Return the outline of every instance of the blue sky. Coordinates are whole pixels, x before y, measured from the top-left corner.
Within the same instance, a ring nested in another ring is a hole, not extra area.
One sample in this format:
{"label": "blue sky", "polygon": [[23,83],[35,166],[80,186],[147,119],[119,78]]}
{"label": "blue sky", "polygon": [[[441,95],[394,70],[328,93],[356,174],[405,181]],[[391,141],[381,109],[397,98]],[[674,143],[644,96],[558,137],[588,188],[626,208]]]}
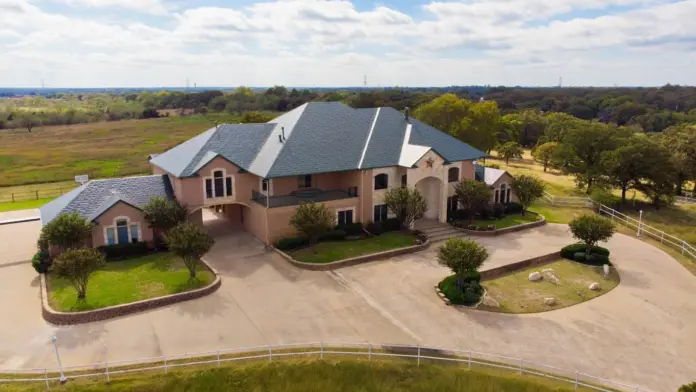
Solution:
{"label": "blue sky", "polygon": [[277,84],[300,86],[360,86],[366,73],[369,86],[434,86],[475,84],[547,86],[557,84],[561,75],[566,85],[583,86],[696,84],[696,29],[692,28],[696,10],[696,0],[389,0],[383,1],[355,0],[0,0],[0,86],[39,86],[42,78],[49,87],[72,87],[183,86],[187,80],[200,86],[267,86]]}

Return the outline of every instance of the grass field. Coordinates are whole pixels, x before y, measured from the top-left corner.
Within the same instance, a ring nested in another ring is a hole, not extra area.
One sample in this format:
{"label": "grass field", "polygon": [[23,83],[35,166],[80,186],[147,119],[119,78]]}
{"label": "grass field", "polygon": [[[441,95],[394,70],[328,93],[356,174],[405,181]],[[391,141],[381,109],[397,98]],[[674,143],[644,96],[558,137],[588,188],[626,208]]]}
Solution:
{"label": "grass field", "polygon": [[502,218],[497,220],[493,219],[489,220],[474,220],[472,224],[485,227],[489,225],[495,225],[497,229],[501,229],[514,226],[539,221],[540,217],[533,214],[529,213],[525,215],[517,214],[508,215]]}
{"label": "grass field", "polygon": [[[495,370],[474,365],[473,370],[468,370],[463,366],[448,365],[443,362],[436,364],[423,360],[419,367],[412,361],[399,359],[366,361],[357,359],[326,361],[307,359],[303,360],[290,360],[269,364],[259,361],[249,364],[225,364],[219,369],[199,367],[195,369],[183,368],[171,371],[167,374],[153,373],[130,374],[125,376],[112,376],[110,385],[105,385],[103,380],[78,379],[61,386],[57,384],[51,385],[51,391],[166,391],[170,392],[191,391],[247,391],[270,392],[395,392],[466,391],[489,392],[532,392],[573,391],[573,385],[527,375],[523,376],[510,371]],[[9,384],[5,390],[12,392],[29,392],[46,390],[45,384]],[[579,391],[590,390],[580,387]]]}
{"label": "grass field", "polygon": [[212,282],[214,278],[213,274],[201,266],[197,270],[197,280],[189,280],[189,273],[182,260],[171,253],[157,253],[126,260],[110,262],[91,276],[88,285],[86,299],[80,302],[77,298],[77,294],[70,282],[53,274],[48,274],[49,303],[53,309],[60,311],[81,311],[101,308],[192,290],[206,285]]}
{"label": "grass field", "polygon": [[395,232],[390,232],[381,235],[363,239],[319,243],[312,248],[307,248],[291,252],[290,255],[294,258],[299,261],[310,263],[327,263],[353,257],[414,245],[415,238],[411,233]]}
{"label": "grass field", "polygon": [[54,199],[55,198],[47,198],[45,199],[31,200],[25,201],[5,203],[0,203],[0,212],[15,211],[19,210],[32,209],[38,208],[45,204]]}
{"label": "grass field", "polygon": [[[534,267],[481,283],[487,289],[487,295],[499,302],[500,308],[486,307],[485,310],[507,313],[535,313],[558,309],[578,304],[592,299],[607,293],[619,284],[619,274],[613,269],[608,277],[604,278],[601,267],[592,267],[583,265],[565,260],[561,260],[541,267]],[[528,281],[529,273],[547,268],[552,269],[559,280],[557,284],[545,279],[534,282]],[[594,282],[598,282],[601,287],[601,291],[592,291],[587,287]],[[544,298],[555,298],[557,305],[549,306],[544,304]]]}
{"label": "grass field", "polygon": [[30,133],[26,129],[4,130],[0,133],[0,187],[5,186],[64,181],[72,181],[75,175],[87,174],[92,178],[101,178],[149,172],[147,157],[150,153],[160,153],[214,126],[214,122],[235,123],[239,121],[239,116],[226,114],[221,115],[178,117],[83,124],[37,128]]}

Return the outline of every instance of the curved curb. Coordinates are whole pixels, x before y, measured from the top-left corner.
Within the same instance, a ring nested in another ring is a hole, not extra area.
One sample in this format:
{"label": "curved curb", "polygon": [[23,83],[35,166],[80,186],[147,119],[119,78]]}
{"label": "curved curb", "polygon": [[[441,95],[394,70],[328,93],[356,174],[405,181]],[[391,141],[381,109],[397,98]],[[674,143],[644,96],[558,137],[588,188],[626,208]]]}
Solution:
{"label": "curved curb", "polygon": [[274,247],[271,248],[292,264],[301,269],[317,271],[326,271],[365,263],[377,260],[396,256],[420,251],[429,247],[431,241],[427,240],[424,243],[407,247],[390,250],[336,261],[322,264],[302,262],[294,259],[292,256]]}
{"label": "curved curb", "polygon": [[59,325],[73,325],[105,320],[153,309],[205,296],[215,292],[221,285],[221,279],[219,273],[206,262],[205,260],[201,259],[202,264],[215,275],[215,280],[207,286],[190,291],[124,304],[88,311],[76,312],[61,312],[53,310],[48,303],[47,287],[45,274],[41,274],[41,290],[42,316],[48,323]]}
{"label": "curved curb", "polygon": [[534,222],[517,225],[501,229],[490,231],[479,231],[469,230],[465,228],[455,228],[470,236],[491,237],[521,231],[546,225],[547,221],[545,217],[538,213],[531,211],[527,211],[527,212],[541,217],[542,219]]}

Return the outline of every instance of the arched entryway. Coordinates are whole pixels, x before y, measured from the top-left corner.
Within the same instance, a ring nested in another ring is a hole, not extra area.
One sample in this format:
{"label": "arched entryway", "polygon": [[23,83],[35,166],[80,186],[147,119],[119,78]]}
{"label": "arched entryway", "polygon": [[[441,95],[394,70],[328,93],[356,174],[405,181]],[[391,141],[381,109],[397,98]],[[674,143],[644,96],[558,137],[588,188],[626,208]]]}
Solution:
{"label": "arched entryway", "polygon": [[212,205],[199,208],[190,213],[189,217],[189,221],[201,225],[211,236],[221,236],[244,230],[245,224],[245,219],[249,219],[249,207],[244,204],[238,203],[229,203],[231,204]]}
{"label": "arched entryway", "polygon": [[443,183],[441,179],[434,177],[427,177],[416,183],[416,188],[419,192],[427,201],[428,208],[423,218],[428,219],[439,220],[442,209],[442,193]]}

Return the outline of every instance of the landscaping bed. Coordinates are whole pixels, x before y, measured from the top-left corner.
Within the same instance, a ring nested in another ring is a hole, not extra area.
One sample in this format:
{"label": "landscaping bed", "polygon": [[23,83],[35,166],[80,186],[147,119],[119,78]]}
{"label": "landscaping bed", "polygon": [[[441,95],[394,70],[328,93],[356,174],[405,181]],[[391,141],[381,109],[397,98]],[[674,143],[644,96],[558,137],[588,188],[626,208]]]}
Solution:
{"label": "landscaping bed", "polygon": [[[620,279],[617,271],[612,267],[608,276],[604,276],[602,267],[589,266],[565,260],[560,260],[541,267],[534,267],[522,270],[512,274],[490,280],[483,283],[487,293],[486,298],[478,309],[507,313],[534,313],[567,307],[581,303],[603,295],[615,288],[619,283]],[[551,269],[554,280],[548,272],[543,274],[541,279],[537,281],[529,281],[530,273]],[[600,290],[590,290],[589,286],[593,283],[599,283]],[[554,304],[546,304],[545,299],[554,298]],[[498,307],[494,306],[497,302]]]}
{"label": "landscaping bed", "polygon": [[413,232],[399,231],[393,231],[376,236],[336,241],[322,242],[311,248],[304,248],[288,252],[288,254],[296,260],[301,262],[323,264],[341,260],[384,251],[412,246],[416,244],[416,236]]}
{"label": "landscaping bed", "polygon": [[52,273],[47,274],[48,303],[53,310],[65,312],[74,312],[98,309],[192,290],[209,285],[215,278],[213,273],[200,262],[196,280],[189,280],[189,272],[180,258],[172,253],[166,252],[160,252],[108,263],[91,275],[88,283],[86,299],[78,301],[76,289],[65,279],[59,277]]}
{"label": "landscaping bed", "polygon": [[458,282],[456,274],[449,276],[438,284],[438,288],[440,291],[450,303],[455,305],[474,306],[480,301],[484,291],[483,287],[480,284],[481,277],[480,273],[476,272],[464,277]]}
{"label": "landscaping bed", "polygon": [[494,231],[540,221],[544,218],[537,214],[528,211],[526,215],[516,214],[507,215],[499,219],[489,219],[485,220],[479,219],[474,220],[472,224],[469,224],[465,221],[454,221],[453,226],[474,231]]}

